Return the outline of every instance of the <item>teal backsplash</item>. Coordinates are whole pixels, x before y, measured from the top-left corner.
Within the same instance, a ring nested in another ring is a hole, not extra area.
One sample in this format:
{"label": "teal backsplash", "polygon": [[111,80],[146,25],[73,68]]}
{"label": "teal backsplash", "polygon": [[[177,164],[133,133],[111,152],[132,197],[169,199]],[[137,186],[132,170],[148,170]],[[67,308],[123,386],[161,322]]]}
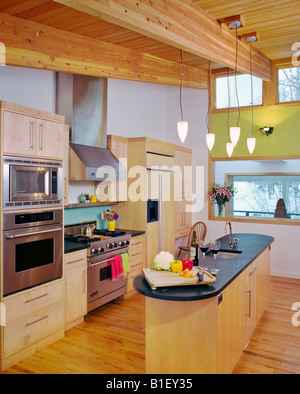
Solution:
{"label": "teal backsplash", "polygon": [[101,212],[111,208],[109,205],[107,206],[100,206],[86,207],[72,208],[64,209],[64,225],[68,225],[80,223],[86,221],[90,221],[97,220],[97,229],[107,229],[108,225],[107,220],[101,220]]}

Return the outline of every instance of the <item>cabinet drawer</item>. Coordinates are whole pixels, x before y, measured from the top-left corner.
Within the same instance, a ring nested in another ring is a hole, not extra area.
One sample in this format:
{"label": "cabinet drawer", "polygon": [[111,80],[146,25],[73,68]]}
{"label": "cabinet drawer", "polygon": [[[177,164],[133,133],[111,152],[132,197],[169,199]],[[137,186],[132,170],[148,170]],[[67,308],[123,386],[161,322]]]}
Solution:
{"label": "cabinet drawer", "polygon": [[142,273],[142,268],[137,269],[133,270],[128,274],[127,285],[127,293],[128,293],[133,290],[134,290],[133,283],[134,278]]}
{"label": "cabinet drawer", "polygon": [[4,328],[4,347],[3,351],[4,357],[7,357],[26,347],[63,328],[64,326],[63,303],[61,302],[48,307],[28,315],[8,324]]}
{"label": "cabinet drawer", "polygon": [[142,254],[139,254],[133,257],[129,257],[129,259],[130,269],[133,270],[136,268],[138,267],[136,266],[141,266],[142,268],[143,258]]}
{"label": "cabinet drawer", "polygon": [[59,280],[47,285],[43,285],[33,289],[25,291],[19,294],[15,295],[8,296],[4,301],[6,309],[6,322],[9,323],[15,320],[34,312],[63,300],[63,287],[62,280]]}
{"label": "cabinet drawer", "polygon": [[67,269],[74,268],[74,267],[87,264],[87,250],[85,249],[83,250],[82,250],[70,253],[64,255],[64,268]]}
{"label": "cabinet drawer", "polygon": [[149,168],[158,166],[159,167],[166,166],[170,169],[174,166],[175,162],[175,160],[173,156],[166,156],[159,154],[146,153],[146,167]]}

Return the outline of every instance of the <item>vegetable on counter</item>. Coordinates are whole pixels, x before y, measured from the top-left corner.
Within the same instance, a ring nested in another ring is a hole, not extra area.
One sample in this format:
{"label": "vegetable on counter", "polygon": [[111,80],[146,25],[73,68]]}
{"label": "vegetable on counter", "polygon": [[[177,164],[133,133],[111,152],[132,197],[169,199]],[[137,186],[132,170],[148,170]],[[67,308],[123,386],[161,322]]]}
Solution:
{"label": "vegetable on counter", "polygon": [[174,257],[168,252],[162,251],[157,255],[156,255],[153,261],[154,264],[153,265],[151,268],[151,269],[156,270],[161,270],[170,271],[171,269],[171,262],[174,261]]}
{"label": "vegetable on counter", "polygon": [[178,273],[182,272],[183,268],[183,264],[181,260],[175,260],[171,262],[171,268],[172,272],[177,273]]}
{"label": "vegetable on counter", "polygon": [[193,268],[193,260],[189,258],[185,258],[187,259],[183,259],[182,262],[183,266],[183,270],[189,269],[190,270],[194,269]]}
{"label": "vegetable on counter", "polygon": [[184,277],[185,278],[193,278],[196,276],[192,274],[189,269],[184,269],[186,270],[182,271],[180,275]]}

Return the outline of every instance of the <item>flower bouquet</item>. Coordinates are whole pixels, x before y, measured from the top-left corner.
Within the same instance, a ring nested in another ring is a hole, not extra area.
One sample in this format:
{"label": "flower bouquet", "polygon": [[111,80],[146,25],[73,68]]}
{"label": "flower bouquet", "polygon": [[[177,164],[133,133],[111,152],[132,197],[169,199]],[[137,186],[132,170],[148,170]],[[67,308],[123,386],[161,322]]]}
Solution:
{"label": "flower bouquet", "polygon": [[230,201],[230,200],[233,196],[235,192],[233,188],[233,185],[227,186],[225,185],[223,186],[219,184],[215,183],[213,183],[212,187],[208,194],[210,199],[215,202],[218,206],[218,216],[222,216],[223,211],[225,203]]}

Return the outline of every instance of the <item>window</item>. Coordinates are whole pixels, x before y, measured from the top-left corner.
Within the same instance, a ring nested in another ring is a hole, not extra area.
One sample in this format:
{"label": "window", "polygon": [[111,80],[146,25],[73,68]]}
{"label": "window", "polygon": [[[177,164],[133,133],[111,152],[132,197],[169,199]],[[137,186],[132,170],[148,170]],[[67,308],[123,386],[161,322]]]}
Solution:
{"label": "window", "polygon": [[[229,76],[227,84],[227,77],[216,77],[216,93],[215,106],[217,109],[228,108],[228,103],[231,108],[240,106],[240,107],[252,105],[251,98],[251,76],[247,74],[237,75],[236,78],[237,84],[238,104],[236,99],[235,76]],[[263,87],[262,80],[256,77],[253,77],[253,105],[262,105],[262,97]],[[230,96],[228,101],[228,89],[229,87]]]}
{"label": "window", "polygon": [[[285,160],[255,160],[219,161],[215,162],[215,182],[220,184],[233,185],[235,190],[234,196],[227,205],[225,214],[226,216],[241,217],[273,218],[279,200],[283,199],[285,206],[287,218],[300,221],[300,159],[287,159]],[[214,215],[217,216],[217,208]]]}
{"label": "window", "polygon": [[300,67],[295,67],[291,68],[282,68],[278,70],[278,96],[279,102],[285,102],[300,101]]}
{"label": "window", "polygon": [[300,175],[264,175],[254,174],[252,175],[234,175],[229,177],[230,184],[233,184],[237,192],[234,198],[232,207],[233,215],[240,216],[263,217],[273,217],[279,200],[283,199],[285,205],[283,209],[279,209],[277,216],[295,219],[300,219],[300,196],[299,192],[300,186]]}

